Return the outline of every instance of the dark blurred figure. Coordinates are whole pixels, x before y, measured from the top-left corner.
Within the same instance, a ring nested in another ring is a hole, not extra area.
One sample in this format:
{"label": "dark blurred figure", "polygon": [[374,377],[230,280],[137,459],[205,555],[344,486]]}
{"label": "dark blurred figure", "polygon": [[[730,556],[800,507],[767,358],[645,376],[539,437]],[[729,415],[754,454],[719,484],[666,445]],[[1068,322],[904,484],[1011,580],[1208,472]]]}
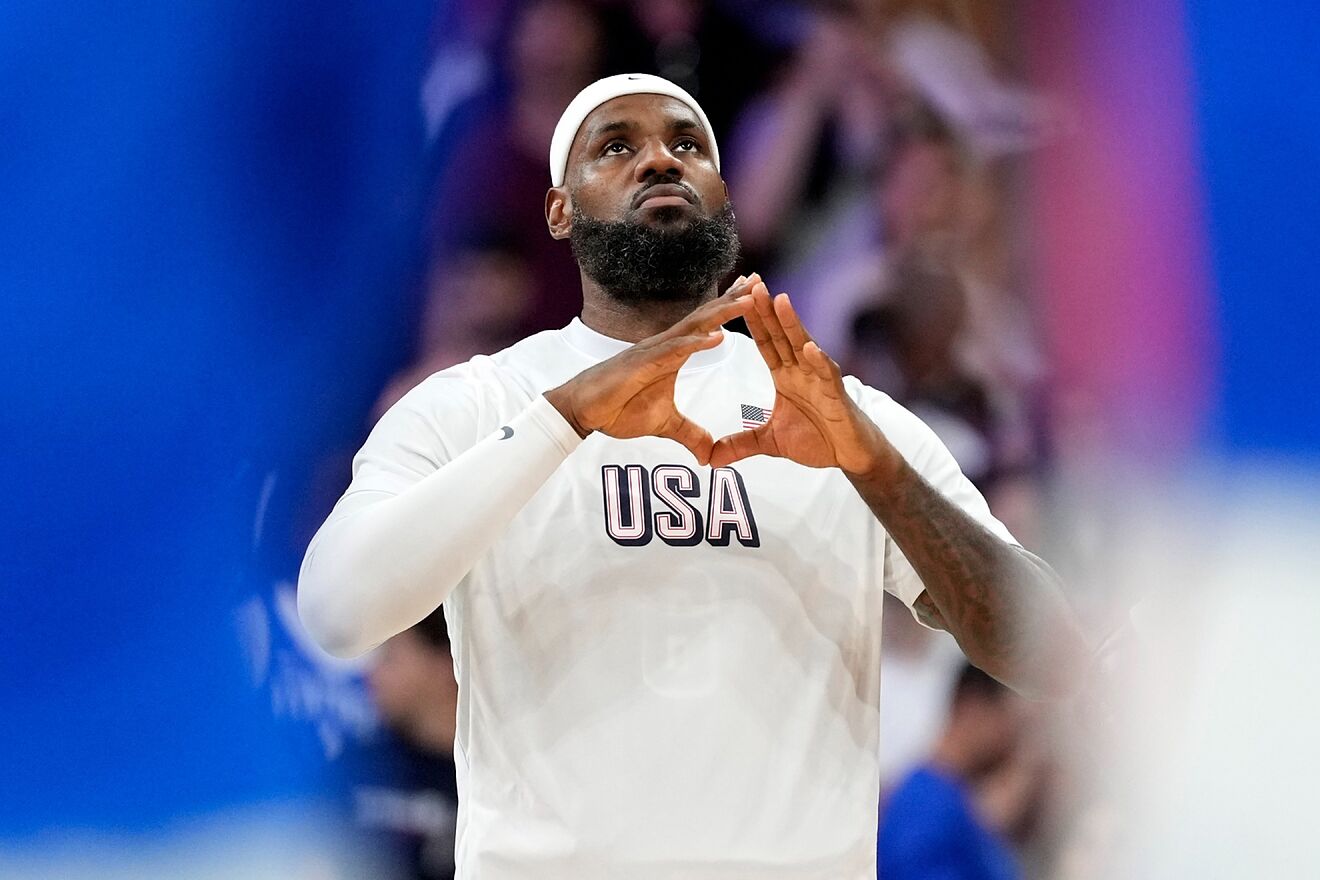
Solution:
{"label": "dark blurred figure", "polygon": [[[746,103],[727,136],[727,178],[740,223],[740,234],[750,266],[777,276],[809,274],[834,264],[836,257],[874,246],[875,216],[867,198],[868,184],[885,153],[885,140],[896,93],[876,55],[875,42],[852,10],[840,8],[819,14],[809,22],[793,56],[765,90]],[[790,288],[796,300],[801,296],[801,284]]]}
{"label": "dark blurred figure", "polygon": [[574,0],[534,0],[523,5],[512,21],[499,65],[508,90],[501,104],[466,134],[445,165],[432,209],[433,270],[442,274],[452,269],[456,252],[466,246],[474,231],[490,231],[502,237],[532,269],[533,288],[520,337],[536,330],[564,327],[575,315],[580,305],[580,277],[569,247],[552,239],[547,232],[542,197],[550,185],[547,165],[551,136],[560,115],[578,91],[596,79],[602,71],[603,36],[598,13],[592,5]]}
{"label": "dark blurred figure", "polygon": [[[700,101],[718,137],[724,138],[745,102],[761,87],[785,54],[760,38],[752,26],[775,3],[759,3],[741,19],[715,0],[599,0],[606,27],[606,74],[636,72],[656,74],[677,83]],[[770,9],[770,16],[782,16],[782,10]]]}
{"label": "dark blurred figure", "polygon": [[454,850],[458,800],[453,756],[458,688],[454,675],[447,630],[440,609],[417,625],[389,640],[379,649],[368,678],[372,696],[384,725],[377,739],[351,758],[353,817],[386,862],[389,877],[440,880],[454,876]]}
{"label": "dark blurred figure", "polygon": [[847,370],[873,386],[882,389],[927,422],[949,449],[969,479],[983,489],[998,475],[1000,464],[996,451],[996,424],[990,397],[984,386],[960,365],[955,348],[966,321],[966,295],[961,280],[943,265],[916,258],[901,268],[882,305],[863,310],[853,322],[853,345],[845,364]]}
{"label": "dark blurred figure", "polygon": [[532,332],[527,315],[537,291],[537,278],[528,261],[511,239],[492,235],[480,238],[457,252],[442,265],[433,266],[426,285],[414,359],[411,364],[392,379],[376,403],[372,417],[375,421],[397,400],[431,374],[481,354],[490,354],[505,348]]}
{"label": "dark blurred figure", "polygon": [[878,876],[884,880],[1013,880],[1021,875],[1004,835],[1018,827],[1038,788],[1041,776],[1026,747],[1027,705],[1024,700],[986,674],[969,665],[963,669],[954,688],[947,722],[928,762],[911,772],[888,797],[882,808],[878,845]]}

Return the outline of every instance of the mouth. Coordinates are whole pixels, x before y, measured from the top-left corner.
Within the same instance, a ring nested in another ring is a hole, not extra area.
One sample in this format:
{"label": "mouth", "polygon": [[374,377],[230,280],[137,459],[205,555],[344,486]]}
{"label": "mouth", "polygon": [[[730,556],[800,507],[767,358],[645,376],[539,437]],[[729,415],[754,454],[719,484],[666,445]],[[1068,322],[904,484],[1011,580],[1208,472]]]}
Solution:
{"label": "mouth", "polygon": [[696,197],[688,188],[679,184],[657,184],[642,190],[634,200],[634,209],[691,206],[696,205]]}

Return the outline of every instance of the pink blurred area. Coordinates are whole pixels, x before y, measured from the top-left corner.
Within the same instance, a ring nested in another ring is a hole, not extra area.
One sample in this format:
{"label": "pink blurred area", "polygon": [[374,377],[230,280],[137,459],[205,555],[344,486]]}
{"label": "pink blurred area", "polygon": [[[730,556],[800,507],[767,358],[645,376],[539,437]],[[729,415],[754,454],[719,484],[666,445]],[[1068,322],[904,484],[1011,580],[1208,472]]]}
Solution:
{"label": "pink blurred area", "polygon": [[1191,68],[1182,3],[1175,0],[1119,3],[1030,3],[1024,19],[1033,80],[1058,102],[1060,137],[1036,156],[1031,200],[1035,261],[1044,324],[1059,395],[1056,429],[1065,442],[1089,443],[1159,459],[1188,453],[1203,431],[1214,392],[1217,354],[1202,184],[1194,120]]}

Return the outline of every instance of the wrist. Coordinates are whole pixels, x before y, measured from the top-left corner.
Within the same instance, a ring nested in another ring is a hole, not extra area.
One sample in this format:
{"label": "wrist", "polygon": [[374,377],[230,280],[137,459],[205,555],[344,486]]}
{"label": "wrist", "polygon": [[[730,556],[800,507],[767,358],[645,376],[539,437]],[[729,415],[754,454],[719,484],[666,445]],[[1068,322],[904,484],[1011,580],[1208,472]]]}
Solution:
{"label": "wrist", "polygon": [[580,438],[584,439],[591,433],[590,429],[585,428],[577,417],[572,404],[572,396],[566,384],[544,392],[543,396],[560,414]]}
{"label": "wrist", "polygon": [[891,483],[896,479],[906,462],[899,452],[878,428],[872,425],[863,445],[864,452],[856,462],[850,462],[848,467],[842,468],[847,476],[854,484],[876,482],[887,484]]}

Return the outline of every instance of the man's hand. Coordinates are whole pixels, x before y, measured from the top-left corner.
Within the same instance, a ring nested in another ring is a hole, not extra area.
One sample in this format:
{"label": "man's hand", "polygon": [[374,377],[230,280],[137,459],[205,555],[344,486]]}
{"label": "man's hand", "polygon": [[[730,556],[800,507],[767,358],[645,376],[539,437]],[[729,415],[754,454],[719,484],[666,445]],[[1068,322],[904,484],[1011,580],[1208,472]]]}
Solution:
{"label": "man's hand", "polygon": [[772,375],[777,393],[772,414],[766,425],[724,437],[715,443],[710,462],[716,468],[756,454],[784,457],[812,468],[838,467],[850,474],[868,474],[883,464],[893,464],[897,453],[879,430],[846,393],[838,365],[816,345],[802,325],[787,295],[782,293],[772,300],[765,285],[758,280],[751,289],[752,308],[746,314],[747,325]]}
{"label": "man's hand", "polygon": [[753,281],[740,278],[720,297],[700,307],[666,331],[642,341],[574,377],[566,383],[544,394],[583,438],[594,430],[621,439],[649,436],[670,438],[688,448],[702,465],[709,463],[714,441],[708,432],[678,411],[673,400],[677,373],[694,352],[715,347],[722,339],[721,325],[748,312],[753,300],[747,294]]}

